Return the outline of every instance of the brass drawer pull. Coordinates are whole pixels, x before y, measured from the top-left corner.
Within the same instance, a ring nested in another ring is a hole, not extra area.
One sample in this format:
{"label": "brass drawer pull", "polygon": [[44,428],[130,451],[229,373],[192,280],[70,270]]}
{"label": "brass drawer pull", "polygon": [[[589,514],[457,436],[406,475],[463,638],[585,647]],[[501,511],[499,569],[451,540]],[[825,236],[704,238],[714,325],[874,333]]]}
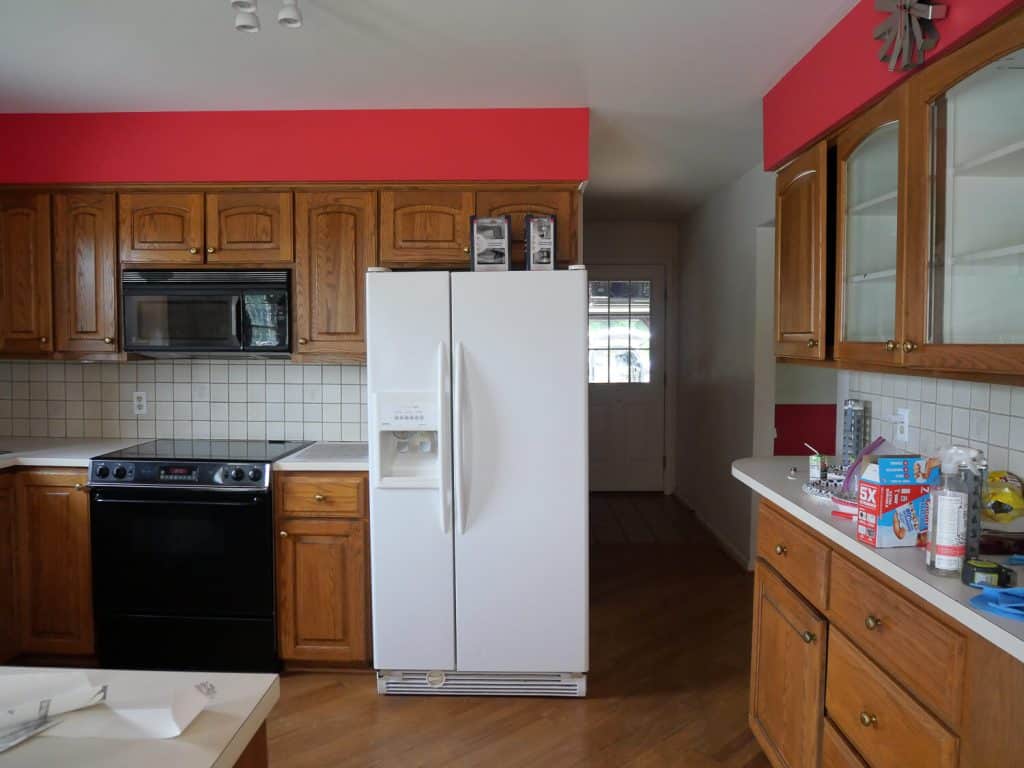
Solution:
{"label": "brass drawer pull", "polygon": [[919,346],[914,342],[909,340],[904,342],[903,347],[903,352],[908,353],[914,352]]}
{"label": "brass drawer pull", "polygon": [[870,727],[877,726],[878,720],[876,715],[865,712],[861,712],[859,718],[861,725],[865,727]]}
{"label": "brass drawer pull", "polygon": [[322,502],[326,500],[326,496],[322,494],[318,493],[314,495],[314,497],[315,501],[320,502]]}
{"label": "brass drawer pull", "polygon": [[774,549],[775,553],[780,556],[784,556],[789,552],[786,546],[782,544],[777,544]]}
{"label": "brass drawer pull", "polygon": [[189,253],[193,255],[197,254],[200,250],[196,247],[190,247],[188,250]]}
{"label": "brass drawer pull", "polygon": [[813,349],[818,346],[818,340],[811,338],[808,339],[806,344],[808,349]]}
{"label": "brass drawer pull", "polygon": [[865,620],[865,625],[868,630],[873,631],[879,628],[882,624],[882,620],[878,618],[873,615],[868,615]]}
{"label": "brass drawer pull", "polygon": [[884,346],[885,350],[889,352],[893,352],[897,350],[899,346],[895,340],[888,340]]}
{"label": "brass drawer pull", "polygon": [[811,644],[818,638],[815,634],[809,631],[805,631],[801,633],[801,637],[805,643]]}
{"label": "brass drawer pull", "polygon": [[281,530],[278,535],[282,538],[287,538],[289,534],[285,530]]}

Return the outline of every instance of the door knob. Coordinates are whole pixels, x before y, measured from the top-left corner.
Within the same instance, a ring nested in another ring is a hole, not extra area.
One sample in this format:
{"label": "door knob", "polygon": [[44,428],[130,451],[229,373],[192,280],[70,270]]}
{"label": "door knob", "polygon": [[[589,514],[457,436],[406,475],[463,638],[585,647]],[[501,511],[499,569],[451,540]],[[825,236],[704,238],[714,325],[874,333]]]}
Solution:
{"label": "door knob", "polygon": [[200,250],[196,247],[190,247],[188,250],[189,253],[193,255],[197,254]]}
{"label": "door knob", "polygon": [[216,252],[216,248],[212,246],[208,247],[207,246],[206,252],[209,254],[213,254]]}
{"label": "door knob", "polygon": [[891,352],[896,351],[899,346],[895,340],[888,340],[885,344],[885,350]]}
{"label": "door knob", "polygon": [[810,338],[809,340],[808,338],[806,345],[808,349],[812,349],[816,347],[818,345],[818,341],[816,339]]}
{"label": "door knob", "polygon": [[910,353],[916,350],[918,346],[915,342],[907,340],[903,344],[903,351],[906,353]]}
{"label": "door knob", "polygon": [[286,538],[289,536],[288,535],[287,531],[283,530],[279,531],[279,536],[282,538]]}
{"label": "door knob", "polygon": [[867,629],[873,631],[877,629],[882,624],[882,620],[878,618],[873,615],[869,615],[865,620],[865,625]]}

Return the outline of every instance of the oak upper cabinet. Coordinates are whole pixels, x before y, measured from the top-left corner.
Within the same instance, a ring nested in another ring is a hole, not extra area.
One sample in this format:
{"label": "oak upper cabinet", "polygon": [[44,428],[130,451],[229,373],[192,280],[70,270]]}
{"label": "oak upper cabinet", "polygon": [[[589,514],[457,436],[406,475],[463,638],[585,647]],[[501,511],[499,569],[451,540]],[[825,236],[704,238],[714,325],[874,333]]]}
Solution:
{"label": "oak upper cabinet", "polygon": [[290,263],[293,259],[292,192],[219,192],[206,194],[206,261],[211,264]]}
{"label": "oak upper cabinet", "polygon": [[826,643],[827,623],[768,567],[759,561],[756,568],[754,590],[754,624],[752,646],[750,711],[749,724],[759,743],[776,766],[809,767],[818,765],[824,711]]}
{"label": "oak upper cabinet", "polygon": [[5,353],[38,354],[53,351],[50,196],[46,194],[10,192],[0,194],[0,349]]}
{"label": "oak upper cabinet", "polygon": [[114,193],[87,193],[62,193],[54,196],[54,287],[56,351],[76,353],[97,352],[115,352],[117,348],[117,308],[116,203]]}
{"label": "oak upper cabinet", "polygon": [[25,653],[88,655],[94,652],[89,501],[86,472],[82,470],[46,470],[20,471],[16,478],[19,593],[21,649]]}
{"label": "oak upper cabinet", "polygon": [[376,208],[376,193],[371,191],[340,192],[296,192],[296,261],[294,269],[295,334],[298,354],[326,354],[351,359],[365,359],[365,272],[375,261],[377,237]]}
{"label": "oak upper cabinet", "polygon": [[16,599],[17,591],[15,562],[17,549],[16,544],[15,502],[13,473],[0,473],[0,664],[5,663],[18,653],[20,641]]}
{"label": "oak upper cabinet", "polygon": [[381,191],[381,240],[380,261],[382,266],[397,268],[466,268],[470,262],[470,217],[475,213],[475,194],[470,190],[431,188],[417,189],[390,189]]}
{"label": "oak upper cabinet", "polygon": [[786,166],[777,176],[776,197],[776,268],[775,272],[776,318],[776,352],[777,356],[824,360],[827,352],[826,286],[827,198],[828,191],[827,176],[828,155],[826,142],[821,142]]}
{"label": "oak upper cabinet", "polygon": [[119,194],[120,257],[122,262],[134,264],[151,264],[194,265],[204,263],[203,207],[204,197],[202,193],[133,192]]}
{"label": "oak upper cabinet", "polygon": [[836,297],[835,358],[839,360],[896,365],[902,361],[904,336],[902,311],[904,242],[906,197],[905,160],[908,125],[906,117],[907,89],[901,88],[850,123],[839,136],[837,142]]}
{"label": "oak upper cabinet", "polygon": [[1024,15],[1018,14],[986,34],[928,66],[910,80],[913,146],[909,174],[914,183],[909,217],[913,258],[908,265],[908,284],[920,288],[907,294],[907,364],[934,369],[1024,374],[1024,212]]}
{"label": "oak upper cabinet", "polygon": [[509,215],[511,219],[511,266],[522,267],[525,262],[525,230],[524,219],[527,214],[550,215],[556,217],[556,262],[558,266],[566,266],[577,262],[577,230],[574,213],[574,192],[567,190],[549,190],[540,188],[507,190],[487,190],[478,192],[476,196],[476,214],[482,217]]}

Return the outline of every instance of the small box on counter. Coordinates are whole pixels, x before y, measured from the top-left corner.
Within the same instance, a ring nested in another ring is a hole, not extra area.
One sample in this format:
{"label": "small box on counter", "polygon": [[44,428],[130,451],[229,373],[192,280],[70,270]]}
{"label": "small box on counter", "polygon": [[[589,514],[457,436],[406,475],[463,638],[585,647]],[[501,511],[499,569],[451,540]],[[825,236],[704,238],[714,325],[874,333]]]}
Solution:
{"label": "small box on counter", "polygon": [[926,544],[929,494],[926,457],[918,456],[868,456],[868,463],[860,478],[858,494],[857,539],[878,548],[887,547],[922,546]]}

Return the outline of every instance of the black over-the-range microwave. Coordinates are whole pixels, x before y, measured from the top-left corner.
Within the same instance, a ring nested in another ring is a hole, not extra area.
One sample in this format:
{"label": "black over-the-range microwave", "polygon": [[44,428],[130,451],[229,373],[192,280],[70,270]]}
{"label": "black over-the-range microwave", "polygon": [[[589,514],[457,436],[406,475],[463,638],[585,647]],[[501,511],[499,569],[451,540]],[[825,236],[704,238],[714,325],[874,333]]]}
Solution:
{"label": "black over-the-range microwave", "polygon": [[150,356],[218,356],[226,354],[267,357],[288,355],[291,346],[290,332],[289,272],[284,270],[223,271],[215,270],[153,271],[125,271],[122,276],[124,351]]}

